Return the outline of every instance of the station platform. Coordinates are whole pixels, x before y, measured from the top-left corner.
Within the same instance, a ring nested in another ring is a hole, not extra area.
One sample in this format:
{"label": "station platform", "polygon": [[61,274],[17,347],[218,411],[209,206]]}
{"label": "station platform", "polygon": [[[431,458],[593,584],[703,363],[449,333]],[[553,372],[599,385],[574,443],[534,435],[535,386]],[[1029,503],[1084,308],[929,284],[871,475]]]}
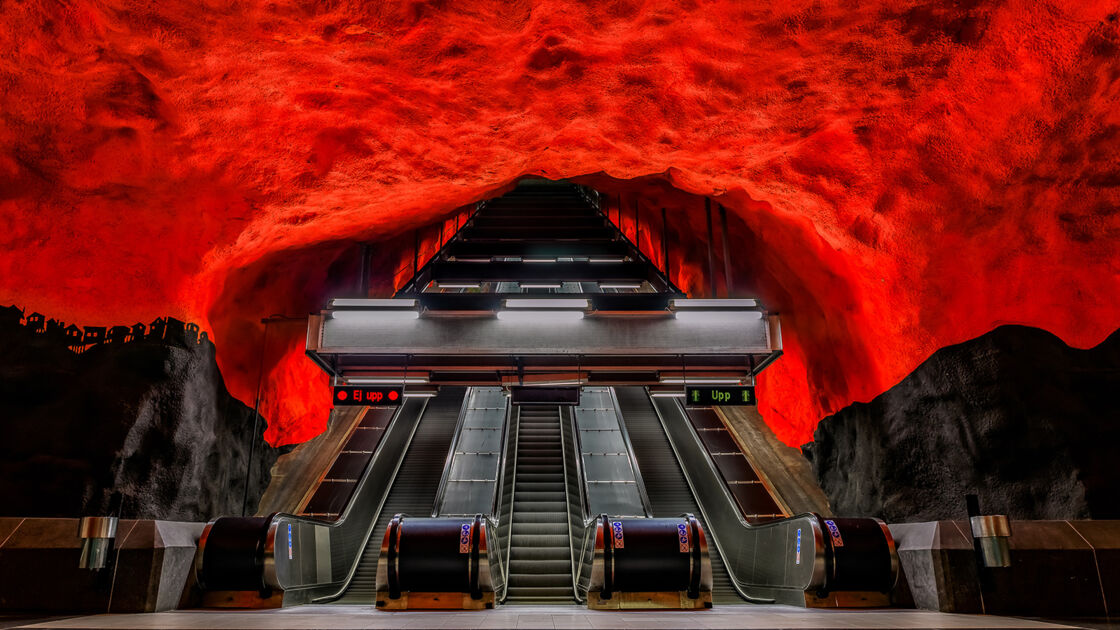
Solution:
{"label": "station platform", "polygon": [[280,609],[249,611],[197,610],[142,614],[96,615],[53,619],[49,621],[8,627],[13,628],[80,628],[121,630],[150,629],[242,628],[249,630],[299,630],[315,628],[350,629],[438,628],[500,628],[537,629],[570,628],[596,629],[621,628],[693,628],[697,629],[768,628],[811,629],[840,628],[999,628],[1066,628],[1085,627],[1011,617],[953,614],[916,610],[861,610],[805,609],[776,605],[727,605],[704,611],[596,611],[577,606],[504,606],[497,609],[480,611],[377,611],[370,605],[309,605]]}

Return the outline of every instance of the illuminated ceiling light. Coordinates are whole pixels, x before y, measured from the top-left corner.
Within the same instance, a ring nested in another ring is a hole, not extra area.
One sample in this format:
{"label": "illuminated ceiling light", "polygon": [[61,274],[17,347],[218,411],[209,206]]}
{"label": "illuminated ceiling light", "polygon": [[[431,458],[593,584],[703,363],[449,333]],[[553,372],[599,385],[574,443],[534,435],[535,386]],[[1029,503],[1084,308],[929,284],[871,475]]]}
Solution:
{"label": "illuminated ceiling light", "polygon": [[430,390],[426,390],[412,391],[406,390],[403,394],[403,398],[434,398],[438,392]]}
{"label": "illuminated ceiling light", "polygon": [[512,298],[504,300],[506,308],[527,308],[550,309],[585,309],[589,308],[589,300],[585,298],[558,298],[554,299],[546,298]]}
{"label": "illuminated ceiling light", "polygon": [[640,289],[643,285],[639,282],[600,282],[599,285],[600,289],[622,289],[635,290]]}
{"label": "illuminated ceiling light", "polygon": [[589,257],[588,262],[591,263],[621,263],[625,262],[624,258],[620,257],[611,257],[607,258],[601,257]]}
{"label": "illuminated ceiling light", "polygon": [[497,319],[502,321],[522,323],[534,323],[543,325],[581,320],[585,314],[580,310],[566,310],[562,309],[540,310],[517,309],[515,310],[505,310],[497,312]]}
{"label": "illuminated ceiling light", "polygon": [[383,310],[339,310],[333,311],[328,315],[337,321],[358,322],[374,325],[381,323],[414,320],[419,318],[419,312],[414,310],[381,309]]}
{"label": "illuminated ceiling light", "polygon": [[349,377],[344,380],[349,384],[362,385],[419,385],[426,384],[430,381],[427,376],[410,376],[408,377]]}
{"label": "illuminated ceiling light", "polygon": [[663,384],[714,385],[737,385],[742,383],[745,377],[714,377],[696,376],[694,377],[662,377],[659,382]]}
{"label": "illuminated ceiling light", "polygon": [[519,283],[519,287],[523,289],[559,289],[562,287],[562,283],[558,282],[532,282],[528,283]]}
{"label": "illuminated ceiling light", "polygon": [[704,324],[720,324],[733,325],[740,324],[745,321],[761,320],[763,316],[762,311],[718,310],[687,310],[675,312],[675,318],[679,321],[687,323]]}
{"label": "illuminated ceiling light", "polygon": [[675,299],[670,301],[670,305],[672,309],[739,309],[754,308],[758,306],[758,301],[754,299]]}
{"label": "illuminated ceiling light", "polygon": [[474,263],[488,263],[492,262],[491,257],[453,257],[449,259],[455,262]]}
{"label": "illuminated ceiling light", "polygon": [[329,308],[359,308],[382,309],[412,309],[416,307],[417,303],[416,299],[397,299],[393,298],[387,299],[353,298],[336,298],[329,301]]}
{"label": "illuminated ceiling light", "polygon": [[443,289],[476,289],[480,288],[480,283],[476,282],[449,282],[451,283],[436,282],[436,287]]}
{"label": "illuminated ceiling light", "polygon": [[521,262],[528,263],[556,263],[558,259],[554,258],[523,258]]}
{"label": "illuminated ceiling light", "polygon": [[685,393],[680,391],[676,392],[657,391],[659,392],[651,392],[649,397],[656,398],[681,398],[685,397]]}

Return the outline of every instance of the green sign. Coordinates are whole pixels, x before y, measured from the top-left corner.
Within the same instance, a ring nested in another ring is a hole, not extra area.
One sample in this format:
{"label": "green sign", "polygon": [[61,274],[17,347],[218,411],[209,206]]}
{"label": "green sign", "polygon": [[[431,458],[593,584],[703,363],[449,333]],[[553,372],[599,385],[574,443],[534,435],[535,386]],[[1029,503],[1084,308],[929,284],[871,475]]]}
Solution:
{"label": "green sign", "polygon": [[694,387],[690,386],[686,388],[686,406],[708,407],[713,406],[753,406],[757,403],[754,386]]}

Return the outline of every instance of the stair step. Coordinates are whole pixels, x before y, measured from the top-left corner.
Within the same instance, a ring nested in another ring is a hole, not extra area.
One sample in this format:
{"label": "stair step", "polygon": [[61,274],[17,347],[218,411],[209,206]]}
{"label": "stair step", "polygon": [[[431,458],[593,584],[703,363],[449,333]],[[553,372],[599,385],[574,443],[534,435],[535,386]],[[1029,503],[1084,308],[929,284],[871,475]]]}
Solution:
{"label": "stair step", "polygon": [[[572,556],[570,548],[566,547],[544,547],[540,548],[527,548],[517,550],[517,554],[516,559],[523,561],[561,561],[565,563],[570,563]],[[569,571],[568,567],[564,569],[565,575]]]}

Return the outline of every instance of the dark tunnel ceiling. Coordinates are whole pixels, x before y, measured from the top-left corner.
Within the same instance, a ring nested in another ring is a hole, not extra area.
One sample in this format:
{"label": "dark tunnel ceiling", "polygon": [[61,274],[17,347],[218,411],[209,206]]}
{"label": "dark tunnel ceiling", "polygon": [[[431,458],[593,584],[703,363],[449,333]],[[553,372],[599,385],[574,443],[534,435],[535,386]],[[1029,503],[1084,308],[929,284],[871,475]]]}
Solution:
{"label": "dark tunnel ceiling", "polygon": [[[142,321],[166,314],[200,322],[218,344],[220,365],[232,394],[252,402],[263,315],[315,311],[346,274],[356,241],[393,241],[528,174],[580,180],[684,213],[709,194],[729,209],[736,232],[736,266],[765,301],[783,314],[787,353],[760,380],[763,416],[791,445],[807,441],[820,417],[890,387],[933,351],[1009,322],[1040,326],[1081,347],[1095,345],[1120,324],[1120,105],[1120,40],[1115,2],[609,2],[499,2],[427,3],[167,1],[155,3],[30,0],[0,3],[0,300],[87,325]],[[267,367],[265,409],[272,443],[301,442],[326,426],[325,380],[303,356],[300,326],[278,325]],[[702,294],[695,264],[682,266],[677,282]]]}

